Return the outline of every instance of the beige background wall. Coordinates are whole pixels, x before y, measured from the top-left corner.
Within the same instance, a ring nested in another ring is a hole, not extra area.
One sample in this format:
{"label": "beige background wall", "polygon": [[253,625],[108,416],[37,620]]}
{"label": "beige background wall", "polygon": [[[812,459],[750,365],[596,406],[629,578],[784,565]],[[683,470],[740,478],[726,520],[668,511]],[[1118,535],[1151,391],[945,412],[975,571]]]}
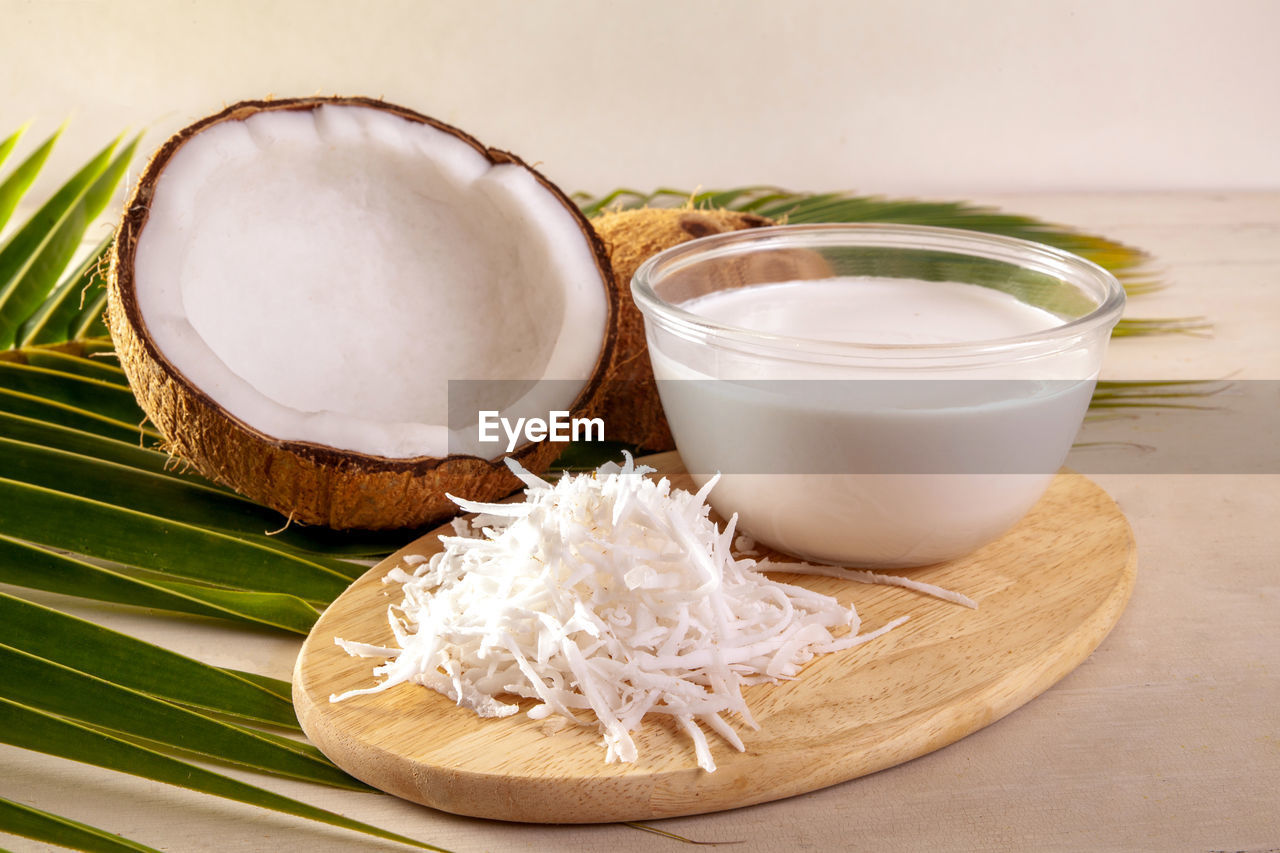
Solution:
{"label": "beige background wall", "polygon": [[380,95],[457,124],[488,142],[538,162],[565,189],[605,190],[620,185],[720,186],[769,181],[791,187],[941,195],[1029,190],[1280,187],[1280,3],[1269,0],[837,0],[804,2],[695,0],[500,2],[420,2],[97,0],[0,0],[0,133],[35,118],[28,147],[68,116],[73,120],[58,160],[68,166],[125,126],[149,126],[148,148],[170,131],[237,98],[337,92]]}

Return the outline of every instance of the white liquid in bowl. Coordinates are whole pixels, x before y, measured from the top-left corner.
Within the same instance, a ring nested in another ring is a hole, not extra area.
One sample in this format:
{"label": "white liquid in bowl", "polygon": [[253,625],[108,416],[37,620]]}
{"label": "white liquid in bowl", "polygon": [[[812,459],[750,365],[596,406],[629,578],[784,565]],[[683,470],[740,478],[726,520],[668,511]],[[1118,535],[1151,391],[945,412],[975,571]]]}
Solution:
{"label": "white liquid in bowl", "polygon": [[[681,336],[647,322],[650,352],[665,410],[683,460],[700,483],[719,470],[724,476],[709,498],[721,515],[739,514],[739,527],[764,543],[812,560],[877,567],[922,565],[962,556],[1000,536],[1034,505],[1065,458],[1090,400],[1106,334],[1011,359],[915,358],[892,350],[852,356],[818,357],[781,339],[743,347],[712,335]],[[1000,291],[969,284],[888,279],[844,278],[757,286],[717,292],[683,304],[681,308],[718,323],[789,338],[860,344],[948,344],[1016,338],[1061,326],[1065,320]]]}
{"label": "white liquid in bowl", "polygon": [[1008,293],[972,284],[895,279],[837,278],[811,281],[795,281],[719,291],[682,304],[681,308],[719,323],[760,332],[815,340],[867,344],[932,344],[971,342],[1016,337],[1057,327],[1064,321],[1047,311],[1022,302]]}

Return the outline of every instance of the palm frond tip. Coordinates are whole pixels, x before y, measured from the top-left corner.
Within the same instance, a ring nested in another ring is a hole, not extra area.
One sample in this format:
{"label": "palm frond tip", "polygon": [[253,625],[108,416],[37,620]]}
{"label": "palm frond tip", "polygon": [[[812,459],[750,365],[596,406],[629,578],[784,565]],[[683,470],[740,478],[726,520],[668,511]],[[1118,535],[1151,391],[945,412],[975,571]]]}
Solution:
{"label": "palm frond tip", "polygon": [[1145,252],[1106,237],[964,201],[937,201],[895,198],[839,192],[817,193],[797,192],[770,185],[756,185],[727,190],[688,191],[664,186],[648,193],[624,187],[598,197],[579,193],[574,198],[588,217],[609,210],[624,210],[652,207],[724,208],[753,213],[789,224],[829,222],[877,222],[951,227],[1024,239],[1071,251],[1109,270],[1128,286],[1131,281],[1144,292],[1157,287],[1149,267],[1150,258]]}

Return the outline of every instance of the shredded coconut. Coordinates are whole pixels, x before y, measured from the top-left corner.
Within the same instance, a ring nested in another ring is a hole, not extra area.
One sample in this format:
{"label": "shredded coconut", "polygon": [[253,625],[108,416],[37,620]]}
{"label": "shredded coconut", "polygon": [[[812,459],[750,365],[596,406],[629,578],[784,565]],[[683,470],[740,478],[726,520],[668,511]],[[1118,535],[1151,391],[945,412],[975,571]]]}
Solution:
{"label": "shredded coconut", "polygon": [[655,471],[627,457],[624,466],[608,463],[592,474],[564,475],[554,486],[506,460],[527,487],[523,503],[486,504],[449,496],[463,511],[477,513],[470,522],[454,521],[454,536],[440,536],[444,550],[428,559],[408,557],[383,580],[402,585],[404,600],[387,611],[397,648],[336,640],[349,654],[387,659],[373,673],[386,677],[376,685],[331,697],[332,702],[414,681],[487,718],[517,714],[519,706],[497,697],[523,697],[537,701],[527,714],[536,720],[555,715],[602,731],[606,762],[637,760],[634,733],[647,713],[667,714],[691,737],[698,765],[708,771],[716,769],[702,724],[741,752],[743,742],[722,715],[735,713],[742,724],[758,729],[741,694],[743,685],[792,679],[814,655],[848,649],[898,626],[905,616],[863,635],[856,610],[818,592],[768,579],[765,570],[827,574],[864,582],[896,584],[976,607],[971,600],[926,584],[873,573],[735,557],[731,550],[737,518],[733,516],[722,533],[711,520],[705,498],[718,477],[693,494],[645,476]]}

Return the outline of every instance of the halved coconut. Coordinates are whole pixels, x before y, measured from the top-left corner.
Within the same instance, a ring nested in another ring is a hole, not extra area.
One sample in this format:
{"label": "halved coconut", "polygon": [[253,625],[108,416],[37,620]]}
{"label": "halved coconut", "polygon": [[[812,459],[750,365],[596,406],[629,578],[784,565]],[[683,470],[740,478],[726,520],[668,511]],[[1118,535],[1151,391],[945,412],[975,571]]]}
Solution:
{"label": "halved coconut", "polygon": [[[201,472],[297,520],[340,528],[380,529],[420,525],[452,513],[446,490],[483,500],[510,493],[519,485],[501,461],[507,442],[478,442],[478,411],[497,410],[512,420],[566,410],[576,417],[594,412],[614,343],[617,310],[607,255],[591,227],[562,192],[517,157],[484,146],[455,128],[400,107],[360,97],[241,102],[176,134],[156,153],[138,183],[115,241],[108,318],[118,354],[139,402],[175,453],[191,461]],[[521,441],[514,454],[526,468],[543,471],[564,448],[562,443]]]}

